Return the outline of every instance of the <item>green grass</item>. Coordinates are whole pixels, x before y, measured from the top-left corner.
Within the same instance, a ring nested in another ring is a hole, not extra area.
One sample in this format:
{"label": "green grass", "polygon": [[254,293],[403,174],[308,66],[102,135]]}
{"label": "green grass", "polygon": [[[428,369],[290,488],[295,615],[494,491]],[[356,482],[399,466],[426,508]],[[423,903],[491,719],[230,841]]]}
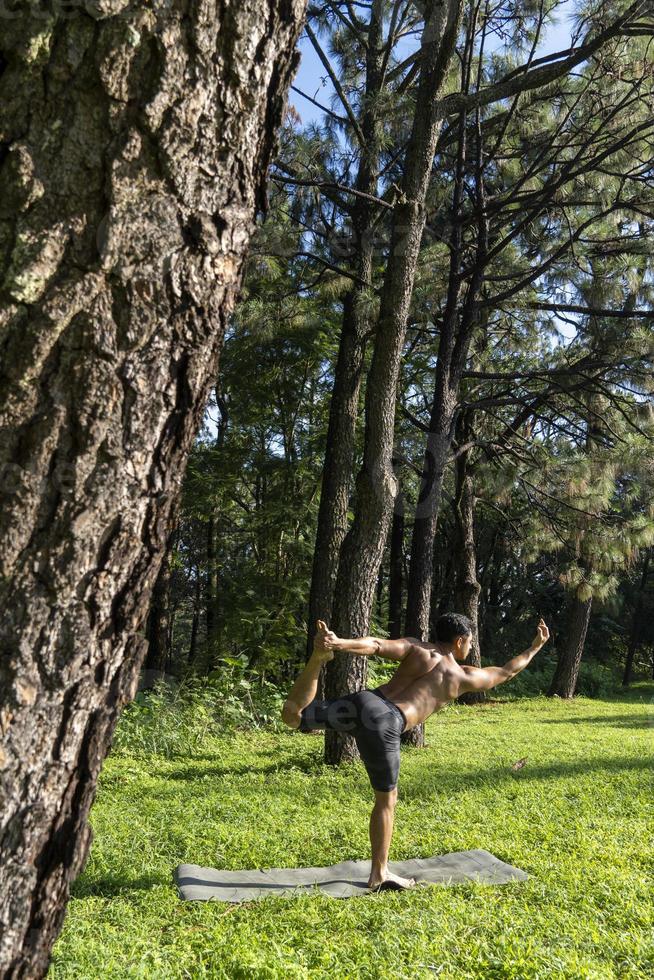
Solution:
{"label": "green grass", "polygon": [[[170,876],[176,863],[189,862],[226,868],[321,865],[369,857],[368,823],[372,794],[361,762],[335,769],[322,765],[322,736],[267,730],[223,734],[207,739],[192,757],[112,754],[105,765],[91,819],[95,838],[86,870],[75,884],[63,932],[56,944],[48,980],[64,978],[370,978],[517,978],[642,978],[654,976],[652,884],[652,746],[654,731],[654,684],[638,683],[630,693],[599,701],[581,697],[569,702],[540,698],[500,701],[476,709],[452,704],[427,722],[426,750],[403,749],[391,861],[481,847],[529,872],[530,880],[499,886],[461,885],[337,900],[325,896],[273,897],[243,905],[180,902]],[[513,772],[512,763],[525,756],[526,766]]]}

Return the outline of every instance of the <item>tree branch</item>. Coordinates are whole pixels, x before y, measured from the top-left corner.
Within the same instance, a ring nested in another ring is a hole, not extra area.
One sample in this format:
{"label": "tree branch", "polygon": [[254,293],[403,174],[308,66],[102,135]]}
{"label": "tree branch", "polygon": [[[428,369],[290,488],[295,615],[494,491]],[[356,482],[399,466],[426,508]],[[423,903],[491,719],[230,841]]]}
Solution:
{"label": "tree branch", "polygon": [[358,141],[365,151],[365,138],[357,119],[347,98],[338,78],[335,73],[316,36],[308,22],[305,26],[305,31],[311,42],[321,62],[328,73],[337,94],[346,112],[348,118],[354,130]]}
{"label": "tree branch", "polygon": [[[639,16],[646,11],[650,5],[649,0],[636,0],[621,17],[617,18],[614,23],[602,31],[597,37],[575,49],[566,49],[537,60],[542,63],[534,68],[528,69],[526,65],[516,69],[499,82],[486,88],[468,95],[454,93],[445,97],[436,110],[438,118],[492,103],[513,96],[518,93],[542,87],[563,76],[571,69],[584,62],[608,41],[620,35],[632,19]],[[555,64],[548,63],[556,60]]]}

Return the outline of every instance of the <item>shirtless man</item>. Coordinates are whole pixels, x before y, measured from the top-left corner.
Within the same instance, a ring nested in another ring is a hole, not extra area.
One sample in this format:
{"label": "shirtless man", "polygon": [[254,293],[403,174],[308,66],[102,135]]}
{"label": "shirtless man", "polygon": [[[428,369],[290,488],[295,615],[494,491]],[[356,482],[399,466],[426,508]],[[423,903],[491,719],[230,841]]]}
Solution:
{"label": "shirtless man", "polygon": [[[355,740],[375,793],[375,803],[369,820],[372,857],[368,887],[375,891],[387,889],[403,890],[415,886],[415,879],[399,877],[388,870],[387,862],[393,828],[400,760],[400,736],[403,731],[414,727],[464,692],[489,690],[509,680],[525,668],[549,638],[549,631],[543,620],[539,620],[536,637],[528,648],[501,666],[478,668],[464,664],[470,650],[472,636],[470,619],[460,614],[446,613],[436,623],[437,642],[431,643],[413,638],[391,639],[375,638],[341,639],[319,619],[312,656],[292,687],[283,706],[282,720],[291,728],[306,732],[327,728],[352,734]],[[336,650],[363,656],[378,655],[386,659],[398,661],[399,665],[391,680],[372,691],[363,690],[334,699],[322,701],[316,699],[317,684],[322,664],[332,659]]]}

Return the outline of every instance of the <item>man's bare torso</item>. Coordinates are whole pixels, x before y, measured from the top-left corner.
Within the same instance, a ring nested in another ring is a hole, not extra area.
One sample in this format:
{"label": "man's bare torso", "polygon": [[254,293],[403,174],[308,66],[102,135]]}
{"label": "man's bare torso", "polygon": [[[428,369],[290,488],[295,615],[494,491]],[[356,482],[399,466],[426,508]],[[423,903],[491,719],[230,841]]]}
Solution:
{"label": "man's bare torso", "polygon": [[419,724],[450,701],[458,696],[460,684],[465,675],[461,667],[451,655],[442,655],[435,644],[424,643],[420,645],[416,644],[408,655],[402,660],[390,681],[380,686],[380,692],[386,697],[401,708],[407,719],[407,730]]}

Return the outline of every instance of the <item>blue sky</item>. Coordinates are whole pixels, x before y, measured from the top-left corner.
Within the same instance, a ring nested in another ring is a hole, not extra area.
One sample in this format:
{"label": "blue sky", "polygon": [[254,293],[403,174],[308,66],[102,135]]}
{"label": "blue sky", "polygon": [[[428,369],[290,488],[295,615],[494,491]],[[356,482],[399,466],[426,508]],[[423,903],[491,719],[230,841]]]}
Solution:
{"label": "blue sky", "polygon": [[[300,41],[299,48],[301,55],[301,62],[293,84],[324,105],[330,106],[333,90],[328,78],[325,82],[326,72],[309,40],[303,35]],[[574,7],[573,0],[566,0],[559,9],[556,22],[548,30],[538,48],[538,57],[566,48],[570,45],[571,33],[568,14]],[[292,89],[289,94],[289,100],[305,125],[320,118],[322,112]]]}

